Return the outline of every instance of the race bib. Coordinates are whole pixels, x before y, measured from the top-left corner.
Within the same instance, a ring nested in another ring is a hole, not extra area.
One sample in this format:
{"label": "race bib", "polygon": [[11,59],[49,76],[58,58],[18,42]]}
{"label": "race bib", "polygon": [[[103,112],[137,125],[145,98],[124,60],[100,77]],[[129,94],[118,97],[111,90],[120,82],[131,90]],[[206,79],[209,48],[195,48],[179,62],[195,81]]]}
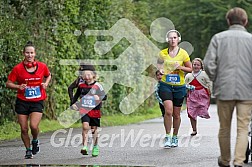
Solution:
{"label": "race bib", "polygon": [[180,76],[177,74],[169,74],[167,75],[166,76],[166,82],[169,82],[175,84],[179,84],[180,82]]}
{"label": "race bib", "polygon": [[96,106],[96,102],[94,96],[86,95],[82,97],[81,102],[82,107],[89,108],[95,108]]}
{"label": "race bib", "polygon": [[40,86],[37,86],[33,87],[26,87],[25,90],[25,95],[26,99],[30,99],[39,98],[41,97],[41,93]]}

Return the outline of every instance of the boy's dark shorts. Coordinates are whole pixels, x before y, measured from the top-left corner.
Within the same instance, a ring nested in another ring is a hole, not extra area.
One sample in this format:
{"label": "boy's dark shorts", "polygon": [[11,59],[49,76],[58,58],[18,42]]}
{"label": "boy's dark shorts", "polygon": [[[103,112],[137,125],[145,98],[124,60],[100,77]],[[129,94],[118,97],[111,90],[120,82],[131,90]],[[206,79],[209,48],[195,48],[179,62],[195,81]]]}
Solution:
{"label": "boy's dark shorts", "polygon": [[173,101],[173,105],[177,107],[181,107],[183,103],[184,99],[184,98],[186,95],[186,89],[185,85],[179,86],[174,86],[167,84],[163,82],[159,82],[159,88],[158,92],[159,96],[162,100],[164,102],[165,100],[169,100]]}
{"label": "boy's dark shorts", "polygon": [[100,118],[92,118],[87,114],[85,114],[85,115],[81,117],[82,123],[84,122],[88,122],[89,124],[89,126],[95,126],[100,127]]}
{"label": "boy's dark shorts", "polygon": [[35,102],[31,102],[22,100],[18,98],[16,100],[15,108],[15,112],[18,114],[24,115],[28,115],[32,113],[33,112],[39,112],[43,113],[44,105],[44,101],[42,100]]}

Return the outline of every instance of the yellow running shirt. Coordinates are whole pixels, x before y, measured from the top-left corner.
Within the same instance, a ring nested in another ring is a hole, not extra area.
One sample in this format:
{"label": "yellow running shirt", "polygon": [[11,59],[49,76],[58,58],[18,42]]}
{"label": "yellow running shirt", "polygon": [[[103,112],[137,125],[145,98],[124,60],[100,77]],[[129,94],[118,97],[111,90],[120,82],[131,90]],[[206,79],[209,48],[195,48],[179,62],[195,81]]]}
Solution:
{"label": "yellow running shirt", "polygon": [[183,66],[185,62],[191,61],[190,60],[188,53],[184,50],[185,49],[179,48],[178,54],[174,57],[170,57],[170,56],[168,53],[168,48],[167,48],[160,51],[159,56],[159,58],[163,60],[164,62],[164,66],[163,64],[164,70],[164,74],[161,80],[162,81],[168,84],[172,85],[176,85],[180,86],[185,84],[185,82],[184,75],[185,77],[184,71],[180,70],[176,70],[175,63],[179,63],[180,66]]}

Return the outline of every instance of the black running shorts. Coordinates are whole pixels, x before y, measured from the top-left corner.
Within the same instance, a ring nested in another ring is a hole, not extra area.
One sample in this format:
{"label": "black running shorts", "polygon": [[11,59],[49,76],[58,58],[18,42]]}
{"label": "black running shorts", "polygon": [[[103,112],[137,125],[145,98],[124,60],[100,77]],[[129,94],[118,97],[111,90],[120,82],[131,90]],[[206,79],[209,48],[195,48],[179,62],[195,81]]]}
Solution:
{"label": "black running shorts", "polygon": [[35,102],[24,101],[18,98],[17,97],[15,107],[15,111],[17,114],[28,115],[32,113],[33,112],[41,112],[42,114],[44,107],[44,102],[43,100]]}
{"label": "black running shorts", "polygon": [[87,114],[85,114],[85,115],[81,117],[82,123],[84,122],[88,122],[89,124],[89,126],[95,126],[100,127],[100,118],[92,118]]}

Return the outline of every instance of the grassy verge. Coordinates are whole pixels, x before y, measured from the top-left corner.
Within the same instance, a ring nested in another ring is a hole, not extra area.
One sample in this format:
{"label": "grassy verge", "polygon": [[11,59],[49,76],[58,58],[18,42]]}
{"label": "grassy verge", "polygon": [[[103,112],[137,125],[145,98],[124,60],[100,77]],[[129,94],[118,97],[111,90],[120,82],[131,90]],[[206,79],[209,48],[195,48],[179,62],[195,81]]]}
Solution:
{"label": "grassy verge", "polygon": [[[119,114],[108,116],[103,116],[101,120],[101,127],[112,126],[124,125],[128,124],[135,123],[149,119],[150,119],[162,116],[160,110],[158,106],[155,107],[150,109],[143,114],[139,114],[135,112],[135,113],[127,115],[121,113]],[[20,128],[18,124],[14,122],[10,122],[0,126],[0,141],[5,140],[20,138]],[[51,120],[43,119],[40,124],[40,127],[41,133],[52,131],[63,128],[59,123],[59,122],[55,120]],[[75,128],[80,127],[81,127],[81,123],[79,122],[71,126]]]}

